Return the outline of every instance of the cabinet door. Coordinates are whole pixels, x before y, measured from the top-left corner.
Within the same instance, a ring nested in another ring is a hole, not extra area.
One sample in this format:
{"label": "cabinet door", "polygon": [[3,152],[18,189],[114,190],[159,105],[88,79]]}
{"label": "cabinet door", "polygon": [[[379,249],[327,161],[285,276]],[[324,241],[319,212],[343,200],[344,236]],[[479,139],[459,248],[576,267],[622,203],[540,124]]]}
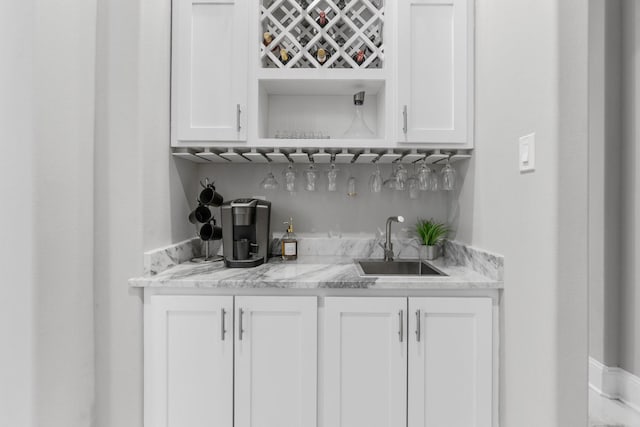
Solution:
{"label": "cabinet door", "polygon": [[145,427],[233,427],[233,342],[232,327],[233,297],[199,296],[150,296],[150,301],[145,303]]}
{"label": "cabinet door", "polygon": [[396,427],[406,425],[407,360],[406,329],[406,298],[325,298],[324,359],[324,425],[334,427]]}
{"label": "cabinet door", "polygon": [[172,39],[172,143],[177,146],[210,141],[235,141],[246,140],[247,61],[247,33],[248,29],[247,8],[248,2],[244,0],[173,0]]}
{"label": "cabinet door", "polygon": [[409,298],[409,305],[409,380],[408,427],[442,426],[457,427],[490,427],[492,423],[492,303],[490,298]]}
{"label": "cabinet door", "polygon": [[310,427],[316,425],[317,341],[317,297],[236,297],[235,386],[235,427]]}
{"label": "cabinet door", "polygon": [[473,17],[472,8],[474,0],[403,0],[398,3],[399,25],[398,44],[398,138],[400,142],[415,143],[431,143],[456,146],[471,146],[472,89]]}

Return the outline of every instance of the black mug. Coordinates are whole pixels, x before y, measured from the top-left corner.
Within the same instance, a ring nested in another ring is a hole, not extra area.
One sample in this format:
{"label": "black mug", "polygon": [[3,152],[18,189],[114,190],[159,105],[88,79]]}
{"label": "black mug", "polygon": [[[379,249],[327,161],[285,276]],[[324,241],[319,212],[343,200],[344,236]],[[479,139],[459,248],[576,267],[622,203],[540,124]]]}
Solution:
{"label": "black mug", "polygon": [[218,240],[222,239],[222,227],[216,226],[214,222],[208,222],[202,226],[199,230],[198,234],[200,238],[204,241],[214,240]]}
{"label": "black mug", "polygon": [[222,195],[216,192],[214,185],[207,185],[200,193],[199,198],[199,202],[203,204],[212,206],[217,207],[221,206],[224,200]]}
{"label": "black mug", "polygon": [[190,213],[188,219],[192,224],[201,223],[206,223],[210,221],[212,217],[211,211],[208,207],[200,204],[197,208]]}

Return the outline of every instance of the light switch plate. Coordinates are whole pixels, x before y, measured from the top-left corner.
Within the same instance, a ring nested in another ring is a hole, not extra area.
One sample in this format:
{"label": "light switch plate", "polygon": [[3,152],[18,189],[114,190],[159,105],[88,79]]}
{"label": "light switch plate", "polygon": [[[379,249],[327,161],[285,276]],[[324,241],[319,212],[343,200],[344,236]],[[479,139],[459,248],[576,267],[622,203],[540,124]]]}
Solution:
{"label": "light switch plate", "polygon": [[519,138],[519,167],[521,172],[530,172],[535,170],[535,132],[530,134],[526,135]]}

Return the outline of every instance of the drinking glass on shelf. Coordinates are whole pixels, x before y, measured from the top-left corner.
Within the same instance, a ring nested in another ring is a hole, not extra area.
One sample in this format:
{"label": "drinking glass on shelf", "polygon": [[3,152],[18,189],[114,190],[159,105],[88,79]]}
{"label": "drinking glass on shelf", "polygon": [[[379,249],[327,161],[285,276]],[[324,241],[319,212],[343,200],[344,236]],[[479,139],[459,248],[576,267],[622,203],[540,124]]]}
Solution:
{"label": "drinking glass on shelf", "polygon": [[289,163],[289,166],[283,172],[284,177],[285,181],[285,190],[291,194],[295,193],[295,189],[296,173],[292,163]]}
{"label": "drinking glass on shelf", "polygon": [[383,185],[383,181],[380,170],[378,164],[375,165],[375,170],[371,176],[370,175],[369,184],[369,188],[370,192],[375,193],[380,193],[382,189]]}
{"label": "drinking glass on shelf", "polygon": [[269,191],[277,190],[279,185],[279,184],[274,175],[270,169],[265,178],[261,181],[260,186],[263,189]]}
{"label": "drinking glass on shelf", "polygon": [[305,186],[306,190],[312,192],[312,191],[316,191],[316,186],[318,175],[315,167],[312,163],[307,170],[305,172],[306,184]]}
{"label": "drinking glass on shelf", "polygon": [[327,176],[328,182],[327,191],[332,192],[338,191],[337,190],[337,184],[338,170],[335,165],[332,161],[328,170],[327,171]]}
{"label": "drinking glass on shelf", "polygon": [[454,168],[453,168],[448,161],[444,167],[441,172],[442,178],[442,189],[446,191],[451,191],[455,189],[456,176],[456,172]]}

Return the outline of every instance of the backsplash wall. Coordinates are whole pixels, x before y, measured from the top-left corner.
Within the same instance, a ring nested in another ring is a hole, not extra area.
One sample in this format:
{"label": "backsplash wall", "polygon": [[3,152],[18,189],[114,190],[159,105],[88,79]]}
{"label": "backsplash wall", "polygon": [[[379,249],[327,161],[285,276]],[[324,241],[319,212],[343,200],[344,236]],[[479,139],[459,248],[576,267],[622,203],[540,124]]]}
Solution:
{"label": "backsplash wall", "polygon": [[[272,203],[272,214],[271,225],[275,237],[286,229],[283,224],[291,215],[294,219],[294,227],[296,232],[326,232],[334,234],[347,233],[374,233],[378,228],[384,229],[385,221],[388,216],[403,215],[407,221],[400,227],[394,225],[394,232],[404,228],[412,228],[418,218],[432,218],[445,222],[451,213],[456,211],[450,207],[457,206],[457,192],[421,192],[420,197],[414,200],[408,198],[408,193],[383,189],[382,193],[370,193],[368,187],[369,178],[374,170],[373,165],[339,165],[338,192],[326,192],[327,181],[325,172],[329,165],[317,165],[321,176],[317,192],[307,192],[304,188],[304,172],[309,165],[296,165],[297,177],[296,181],[297,193],[292,196],[282,189],[284,179],[282,171],[286,169],[287,164],[273,164],[272,170],[281,187],[278,191],[264,191],[259,185],[269,171],[269,165],[224,164],[198,165],[198,174],[200,178],[208,177],[214,180],[218,191],[228,200],[258,196],[263,196]],[[352,199],[346,196],[346,183],[351,172],[357,181],[357,196]],[[379,165],[384,179],[391,174],[392,165]],[[462,181],[459,167],[457,168],[459,181]],[[409,172],[413,173],[413,167],[407,164]],[[219,219],[219,209],[214,214]]]}

